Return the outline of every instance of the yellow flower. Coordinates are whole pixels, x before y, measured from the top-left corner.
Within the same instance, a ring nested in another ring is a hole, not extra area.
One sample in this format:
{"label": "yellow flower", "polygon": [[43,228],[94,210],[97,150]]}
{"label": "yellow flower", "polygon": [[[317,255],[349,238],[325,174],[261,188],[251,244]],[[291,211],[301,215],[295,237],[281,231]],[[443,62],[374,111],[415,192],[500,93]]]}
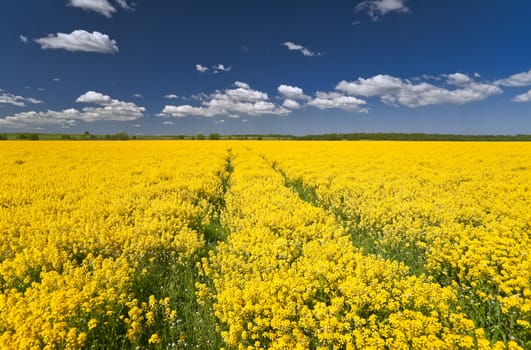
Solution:
{"label": "yellow flower", "polygon": [[98,324],[98,321],[95,319],[90,319],[88,323],[88,327],[90,331],[91,330],[95,328]]}
{"label": "yellow flower", "polygon": [[158,334],[155,333],[151,335],[148,341],[149,344],[159,344],[161,340],[160,339],[158,335]]}

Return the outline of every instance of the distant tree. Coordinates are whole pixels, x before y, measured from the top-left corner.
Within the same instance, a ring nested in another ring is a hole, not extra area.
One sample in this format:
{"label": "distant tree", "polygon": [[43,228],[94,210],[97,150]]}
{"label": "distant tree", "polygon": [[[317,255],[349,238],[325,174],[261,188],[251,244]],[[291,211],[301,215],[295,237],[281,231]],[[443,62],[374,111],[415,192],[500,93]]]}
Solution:
{"label": "distant tree", "polygon": [[84,131],[84,135],[87,136],[91,135],[90,134],[90,132],[88,131]]}
{"label": "distant tree", "polygon": [[219,140],[221,136],[219,133],[212,133],[210,134],[209,134],[208,138],[211,140]]}
{"label": "distant tree", "polygon": [[63,140],[68,140],[72,139],[71,135],[67,134],[62,134],[61,137]]}
{"label": "distant tree", "polygon": [[129,140],[129,135],[125,132],[121,132],[116,134],[115,134],[113,138],[117,140]]}
{"label": "distant tree", "polygon": [[0,134],[0,140],[8,140],[8,138],[7,134]]}
{"label": "distant tree", "polygon": [[204,134],[200,133],[197,133],[195,138],[197,139],[195,140],[205,140],[205,138]]}
{"label": "distant tree", "polygon": [[38,134],[28,133],[22,133],[16,135],[16,139],[23,140],[39,140],[39,136]]}

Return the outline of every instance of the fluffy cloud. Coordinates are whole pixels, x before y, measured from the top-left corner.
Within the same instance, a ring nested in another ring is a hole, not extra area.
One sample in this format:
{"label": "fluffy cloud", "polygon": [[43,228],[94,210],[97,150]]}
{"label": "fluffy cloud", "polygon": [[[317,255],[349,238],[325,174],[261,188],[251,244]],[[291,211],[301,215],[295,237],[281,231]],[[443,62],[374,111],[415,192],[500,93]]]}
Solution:
{"label": "fluffy cloud", "polygon": [[313,52],[309,49],[301,45],[299,45],[289,41],[285,42],[280,45],[286,46],[290,51],[297,51],[301,52],[304,56],[309,56],[309,57],[318,55],[319,57],[320,53],[317,53]]}
{"label": "fluffy cloud", "polygon": [[80,8],[87,11],[93,11],[98,13],[108,18],[112,17],[112,14],[117,10],[106,0],[70,0],[68,3],[69,6]]}
{"label": "fluffy cloud", "polygon": [[106,120],[119,121],[126,121],[140,119],[145,111],[145,107],[140,107],[133,103],[120,101],[116,99],[112,99],[110,96],[104,95],[98,92],[89,91],[78,97],[76,101],[77,102],[96,104],[96,107],[85,107],[81,110],[79,119],[85,121],[89,122]]}
{"label": "fluffy cloud", "polygon": [[531,86],[531,68],[528,72],[524,72],[512,75],[510,77],[496,81],[495,84],[510,87],[516,87]]}
{"label": "fluffy cloud", "polygon": [[472,81],[470,77],[464,74],[460,73],[455,73],[451,74],[447,74],[447,82],[449,85],[462,86],[467,84],[471,82]]}
{"label": "fluffy cloud", "polygon": [[[92,11],[100,14],[108,18],[112,17],[113,14],[117,11],[115,7],[107,0],[69,0],[68,5],[72,7],[80,8],[87,11]],[[122,9],[132,11],[135,9],[128,4],[126,0],[117,0],[115,1]]]}
{"label": "fluffy cloud", "polygon": [[27,37],[23,35],[19,35],[19,38],[22,43],[26,43],[28,42],[28,38]]}
{"label": "fluffy cloud", "polygon": [[468,75],[460,73],[446,75],[448,79],[447,83],[451,85],[457,85],[458,89],[450,90],[443,87],[439,87],[427,82],[413,83],[409,80],[405,80],[387,75],[378,75],[367,79],[359,78],[355,81],[351,82],[343,81],[336,86],[337,90],[353,96],[363,96],[367,97],[376,96],[380,97],[383,102],[390,105],[403,105],[411,108],[439,104],[456,104],[460,105],[466,103],[484,100],[490,96],[502,93],[502,89],[492,84],[474,82]]}
{"label": "fluffy cloud", "polygon": [[464,87],[454,90],[450,90],[432,85],[428,83],[413,84],[409,83],[405,83],[401,90],[395,94],[384,95],[381,98],[383,102],[392,105],[400,104],[412,108],[431,105],[444,104],[455,104],[460,105],[472,102],[476,102],[486,99],[491,96],[502,93],[502,90],[496,86],[490,84],[476,83],[472,83]]}
{"label": "fluffy cloud", "polygon": [[196,70],[202,73],[208,72],[209,68],[205,66],[203,66],[200,64],[196,64],[195,67]]}
{"label": "fluffy cloud", "polygon": [[290,113],[287,109],[280,107],[269,101],[269,97],[266,93],[252,89],[247,83],[239,82],[235,82],[235,88],[216,92],[211,94],[202,103],[198,108],[190,105],[179,105],[181,106],[166,105],[161,114],[162,116],[181,117],[191,116],[212,117],[218,115],[225,115],[229,117],[236,118],[241,114],[248,115],[284,115]]}
{"label": "fluffy cloud", "polygon": [[309,96],[305,95],[303,89],[299,88],[299,87],[282,84],[277,89],[280,94],[285,98],[283,105],[283,107],[287,108],[291,110],[301,108],[301,104],[297,100],[301,101],[305,101],[310,100]]}
{"label": "fluffy cloud", "polygon": [[406,0],[368,0],[360,2],[355,8],[355,11],[362,12],[366,11],[373,21],[377,21],[379,17],[392,12],[402,13],[406,13],[410,12],[409,8],[405,4]]}
{"label": "fluffy cloud", "polygon": [[336,92],[324,93],[326,92],[317,92],[316,97],[309,101],[308,105],[324,110],[325,109],[340,109],[352,112],[368,112],[367,108],[363,107],[366,103],[366,101],[355,97],[349,96]]}
{"label": "fluffy cloud", "polygon": [[284,107],[288,109],[297,109],[301,108],[301,106],[297,101],[290,99],[286,99],[283,104],[283,108]]}
{"label": "fluffy cloud", "polygon": [[76,102],[92,104],[96,106],[88,106],[81,109],[72,108],[59,111],[47,110],[49,111],[32,111],[20,113],[0,119],[0,125],[9,127],[44,126],[64,126],[66,127],[75,125],[80,121],[88,122],[105,121],[127,121],[136,120],[144,116],[145,108],[132,103],[121,101],[95,91],[89,91],[75,99]]}
{"label": "fluffy cloud", "polygon": [[303,89],[293,86],[282,84],[277,89],[285,98],[295,100],[305,100],[309,97],[305,95]]}
{"label": "fluffy cloud", "polygon": [[0,89],[0,104],[8,104],[19,107],[25,107],[27,102],[28,103],[35,104],[39,104],[43,102],[39,100],[32,98],[28,98],[8,93],[3,90]]}
{"label": "fluffy cloud", "polygon": [[121,7],[126,10],[132,10],[130,11],[135,10],[125,1],[127,0],[116,0],[116,3]]}
{"label": "fluffy cloud", "polygon": [[403,84],[402,80],[388,75],[381,75],[381,74],[367,79],[359,78],[357,80],[352,82],[342,81],[336,86],[336,90],[344,92],[350,95],[363,96],[367,97],[384,95],[399,91]]}
{"label": "fluffy cloud", "polygon": [[12,116],[8,116],[4,118],[0,118],[0,126],[20,128],[31,126],[71,126],[75,125],[79,115],[79,111],[75,109],[68,109],[61,111],[54,111],[50,110],[43,112],[34,111],[18,113]]}
{"label": "fluffy cloud", "polygon": [[164,98],[169,99],[178,99],[179,97],[177,95],[173,94],[168,94],[164,96]]}
{"label": "fluffy cloud", "polygon": [[92,103],[101,105],[105,105],[109,104],[110,101],[111,103],[111,97],[107,95],[104,95],[98,92],[90,91],[89,91],[84,94],[80,96],[76,99],[76,102],[81,103]]}
{"label": "fluffy cloud", "polygon": [[531,90],[530,90],[526,93],[520,94],[516,96],[513,100],[513,101],[522,103],[523,102],[531,102]]}
{"label": "fluffy cloud", "polygon": [[62,49],[73,52],[77,51],[88,52],[94,52],[106,54],[113,54],[119,51],[116,41],[111,39],[108,35],[95,31],[92,34],[84,30],[74,30],[71,34],[63,33],[51,34],[46,37],[35,39],[35,42],[41,45],[41,49]]}
{"label": "fluffy cloud", "polygon": [[224,72],[228,72],[232,70],[232,67],[228,66],[228,67],[223,64],[218,64],[212,67],[214,71],[215,74],[219,73],[220,71]]}

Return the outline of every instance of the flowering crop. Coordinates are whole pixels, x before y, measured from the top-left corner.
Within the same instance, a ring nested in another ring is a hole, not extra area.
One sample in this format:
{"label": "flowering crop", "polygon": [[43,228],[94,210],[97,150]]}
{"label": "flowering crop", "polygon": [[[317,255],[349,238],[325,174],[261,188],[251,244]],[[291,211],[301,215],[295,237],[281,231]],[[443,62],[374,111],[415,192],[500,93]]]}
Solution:
{"label": "flowering crop", "polygon": [[142,142],[64,142],[4,142],[0,147],[0,348],[13,349],[147,348],[258,349],[531,349],[531,297],[530,212],[531,143],[357,142]]}
{"label": "flowering crop", "polygon": [[[444,287],[434,282],[431,277],[409,275],[407,266],[376,256],[366,255],[351,244],[347,233],[334,217],[322,209],[305,202],[285,186],[283,177],[256,153],[242,150],[235,153],[234,166],[224,219],[231,233],[226,242],[219,245],[217,251],[203,261],[204,271],[215,281],[212,293],[216,315],[224,326],[222,336],[229,347],[253,349],[265,347],[275,349],[304,348],[417,348],[421,349],[478,348],[487,349],[491,346],[483,333],[460,307],[456,291],[450,286]],[[277,150],[266,147],[260,149],[270,151],[268,155],[278,157]],[[501,341],[496,347],[505,345]]]}
{"label": "flowering crop", "polygon": [[32,348],[80,348],[85,346],[120,347],[146,342],[147,337],[150,344],[159,343],[161,334],[151,333],[152,329],[174,323],[181,317],[168,298],[146,295],[146,290],[158,282],[149,279],[155,272],[157,261],[181,266],[204,245],[204,239],[198,229],[210,216],[212,199],[220,194],[220,172],[224,172],[226,151],[212,148],[207,152],[196,152],[196,145],[181,143],[179,147],[171,143],[92,143],[44,142],[36,143],[2,143],[0,157],[0,347],[17,349]]}
{"label": "flowering crop", "polygon": [[499,340],[513,344],[515,340],[524,347],[531,347],[531,256],[529,250],[531,243],[531,195],[529,191],[529,180],[531,176],[531,145],[527,143],[487,143],[350,142],[346,143],[318,143],[286,146],[260,147],[260,151],[282,171],[288,179],[296,179],[314,193],[321,205],[334,213],[351,232],[353,243],[364,248],[368,252],[407,264],[413,273],[425,273],[440,285],[452,287],[458,296],[462,307],[478,326],[484,328],[492,341]]}

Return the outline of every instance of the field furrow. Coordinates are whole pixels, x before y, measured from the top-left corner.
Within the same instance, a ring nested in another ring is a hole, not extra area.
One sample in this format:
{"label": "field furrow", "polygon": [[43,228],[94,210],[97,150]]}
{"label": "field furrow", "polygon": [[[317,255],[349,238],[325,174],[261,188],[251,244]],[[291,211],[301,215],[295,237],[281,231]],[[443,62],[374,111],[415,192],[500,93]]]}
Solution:
{"label": "field furrow", "polygon": [[405,263],[413,274],[426,273],[442,286],[451,286],[459,297],[461,307],[474,321],[477,327],[484,329],[491,340],[515,341],[525,347],[531,346],[530,328],[531,260],[529,253],[530,227],[529,207],[531,200],[529,192],[529,152],[526,144],[494,144],[402,143],[359,143],[327,144],[327,149],[319,147],[324,143],[316,143],[311,146],[284,148],[282,154],[274,148],[260,149],[284,175],[292,187],[310,197],[312,202],[336,214],[350,233],[354,244],[367,252]]}
{"label": "field furrow", "polygon": [[423,276],[410,276],[406,267],[398,263],[360,253],[350,243],[348,234],[332,215],[302,200],[290,189],[284,186],[284,178],[257,154],[242,148],[235,151],[234,170],[228,195],[224,222],[231,232],[226,241],[219,244],[215,252],[203,261],[204,273],[214,281],[212,290],[205,287],[204,296],[214,300],[214,310],[221,324],[223,339],[229,348],[269,348],[274,349],[297,348],[419,348],[490,348],[489,341],[459,309],[457,297],[451,287],[442,287]]}

